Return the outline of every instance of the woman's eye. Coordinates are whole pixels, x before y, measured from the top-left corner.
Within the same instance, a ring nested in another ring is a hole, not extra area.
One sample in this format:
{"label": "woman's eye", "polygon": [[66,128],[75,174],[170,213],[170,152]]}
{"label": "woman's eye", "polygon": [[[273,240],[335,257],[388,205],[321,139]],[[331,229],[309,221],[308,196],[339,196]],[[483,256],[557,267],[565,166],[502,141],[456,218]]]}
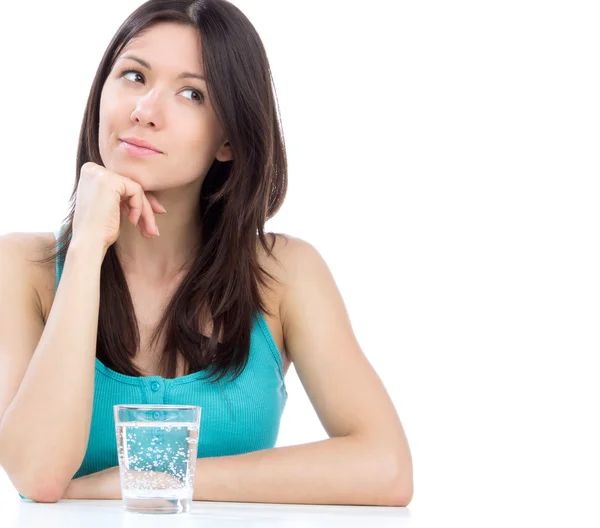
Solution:
{"label": "woman's eye", "polygon": [[203,93],[198,90],[192,89],[184,89],[183,92],[187,91],[192,92],[193,96],[196,98],[192,97],[190,99],[195,102],[202,102],[204,98]]}
{"label": "woman's eye", "polygon": [[[192,92],[193,95],[188,99],[193,100],[191,101],[200,103],[204,101],[204,93],[196,89],[187,88],[182,91],[187,91]],[[136,70],[127,70],[121,73],[121,77],[125,77],[126,75],[133,74],[135,80],[135,76],[138,75],[143,79],[143,75],[140,71]],[[132,82],[136,82],[134,79]]]}
{"label": "woman's eye", "polygon": [[[143,78],[143,76],[140,71],[134,70],[127,70],[123,72],[121,76],[124,77],[126,76],[124,75],[131,74],[138,75]],[[133,82],[135,82],[134,80]]]}

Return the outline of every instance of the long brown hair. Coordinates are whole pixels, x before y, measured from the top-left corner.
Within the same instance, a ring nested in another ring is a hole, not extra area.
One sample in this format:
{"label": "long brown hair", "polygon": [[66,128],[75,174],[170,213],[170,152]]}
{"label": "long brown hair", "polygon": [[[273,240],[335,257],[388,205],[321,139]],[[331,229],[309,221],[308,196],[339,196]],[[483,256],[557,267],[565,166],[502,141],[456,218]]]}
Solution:
{"label": "long brown hair", "polygon": [[[64,222],[61,235],[52,247],[53,255],[37,262],[64,261],[69,246],[81,167],[87,160],[102,164],[99,149],[99,108],[102,89],[118,55],[131,38],[158,22],[174,22],[197,28],[200,34],[203,65],[209,97],[232,147],[233,160],[222,162],[215,159],[207,174],[201,190],[198,224],[201,228],[202,242],[191,267],[172,297],[152,337],[152,345],[165,330],[165,346],[160,356],[160,371],[168,378],[175,377],[178,354],[182,355],[188,374],[207,369],[219,380],[233,370],[238,377],[247,364],[250,351],[250,337],[253,320],[259,310],[272,316],[260,296],[259,283],[269,289],[265,276],[278,281],[258,263],[256,234],[267,255],[271,257],[276,235],[269,248],[263,226],[281,207],[287,191],[287,160],[278,104],[267,57],[261,40],[252,24],[238,8],[226,0],[149,0],[134,11],[116,32],[99,65],[89,94],[78,142],[75,182],[70,201],[70,211]],[[116,250],[113,244],[107,251],[101,267],[99,317],[96,350],[96,357],[114,371],[133,376],[142,375],[132,362],[141,341],[131,297]],[[212,335],[208,337],[200,333],[199,320],[202,313],[213,321]],[[222,327],[223,341],[217,341]]]}

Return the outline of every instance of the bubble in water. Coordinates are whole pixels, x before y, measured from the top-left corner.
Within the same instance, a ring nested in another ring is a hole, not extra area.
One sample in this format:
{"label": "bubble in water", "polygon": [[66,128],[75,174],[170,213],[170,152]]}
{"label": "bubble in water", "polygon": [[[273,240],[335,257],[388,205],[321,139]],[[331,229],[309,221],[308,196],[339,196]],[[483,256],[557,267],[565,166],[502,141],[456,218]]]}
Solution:
{"label": "bubble in water", "polygon": [[[193,461],[196,457],[197,434],[198,428],[184,423],[162,423],[132,422],[123,427],[118,423],[117,432],[118,450],[121,479],[123,486],[123,495],[125,499],[139,498],[175,500],[192,497],[195,468]],[[158,430],[164,433],[171,433],[173,442],[167,442],[169,437],[160,437]],[[184,430],[183,434],[174,433]]]}

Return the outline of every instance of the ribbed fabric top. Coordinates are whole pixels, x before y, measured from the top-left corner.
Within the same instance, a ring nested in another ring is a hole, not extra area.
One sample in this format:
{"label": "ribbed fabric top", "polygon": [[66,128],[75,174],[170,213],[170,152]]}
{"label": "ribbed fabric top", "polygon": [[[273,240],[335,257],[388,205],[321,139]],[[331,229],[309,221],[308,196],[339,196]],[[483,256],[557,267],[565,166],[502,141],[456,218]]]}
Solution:
{"label": "ribbed fabric top", "polygon": [[[285,383],[281,356],[263,314],[259,312],[253,319],[249,359],[244,371],[237,379],[232,381],[227,376],[217,384],[210,384],[201,378],[207,377],[207,372],[199,372],[172,379],[155,376],[132,377],[113,371],[96,358],[93,410],[88,445],[82,464],[73,478],[79,477],[118,465],[116,435],[113,411],[113,406],[119,404],[162,404],[197,405],[202,408],[201,414],[197,458],[231,455],[275,447],[281,418],[288,397]],[[59,284],[64,263],[62,258],[56,261],[56,289]]]}

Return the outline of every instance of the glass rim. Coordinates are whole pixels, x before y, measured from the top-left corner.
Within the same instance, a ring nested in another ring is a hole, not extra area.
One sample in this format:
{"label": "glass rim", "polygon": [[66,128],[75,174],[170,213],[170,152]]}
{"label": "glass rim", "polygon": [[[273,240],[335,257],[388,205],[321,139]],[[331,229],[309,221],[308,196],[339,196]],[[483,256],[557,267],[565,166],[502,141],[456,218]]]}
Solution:
{"label": "glass rim", "polygon": [[117,404],[113,406],[113,409],[138,409],[142,410],[149,409],[164,409],[175,410],[179,409],[183,410],[200,409],[203,407],[195,405],[155,404]]}

